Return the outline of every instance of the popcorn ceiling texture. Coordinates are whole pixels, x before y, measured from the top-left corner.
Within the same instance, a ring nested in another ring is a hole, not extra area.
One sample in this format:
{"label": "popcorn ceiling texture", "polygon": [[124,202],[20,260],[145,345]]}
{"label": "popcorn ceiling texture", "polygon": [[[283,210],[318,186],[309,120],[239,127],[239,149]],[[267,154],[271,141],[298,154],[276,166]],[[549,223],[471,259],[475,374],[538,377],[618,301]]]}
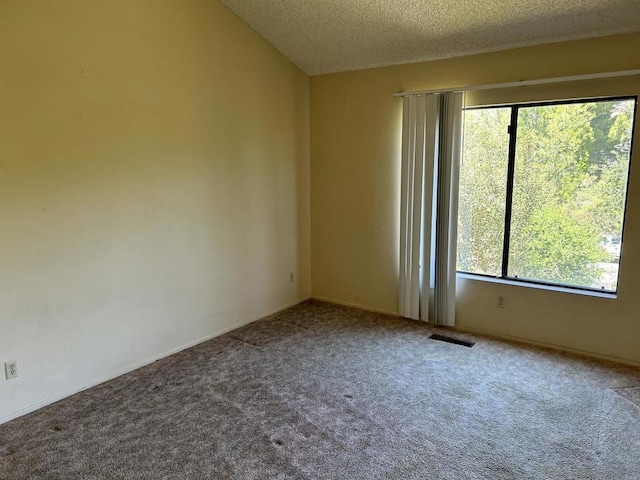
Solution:
{"label": "popcorn ceiling texture", "polygon": [[630,0],[469,0],[464,2],[449,0],[221,0],[225,5],[310,76],[320,74],[439,59],[540,44],[640,31],[640,0]]}

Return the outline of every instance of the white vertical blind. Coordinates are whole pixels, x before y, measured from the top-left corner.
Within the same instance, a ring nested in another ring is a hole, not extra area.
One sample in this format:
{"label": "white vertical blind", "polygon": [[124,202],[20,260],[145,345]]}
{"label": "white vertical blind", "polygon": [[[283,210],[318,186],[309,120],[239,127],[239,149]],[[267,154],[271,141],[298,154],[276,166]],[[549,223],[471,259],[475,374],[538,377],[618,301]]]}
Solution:
{"label": "white vertical blind", "polygon": [[452,93],[443,95],[409,96],[403,98],[403,133],[401,191],[400,292],[399,299],[401,315],[413,319],[419,319],[443,325],[453,325],[455,317],[455,272],[458,170],[460,157],[462,94]]}
{"label": "white vertical blind", "polygon": [[433,320],[434,324],[451,326],[455,325],[456,258],[457,244],[458,191],[462,136],[462,121],[463,93],[448,93],[440,95],[441,100],[440,118],[441,122],[438,161],[438,177],[434,183],[434,188],[437,192],[436,237],[435,249],[437,253],[434,272],[434,307]]}
{"label": "white vertical blind", "polygon": [[400,315],[419,320],[420,306],[420,248],[424,181],[423,170],[425,163],[425,145],[427,101],[427,97],[406,97],[403,102],[403,138],[402,161],[401,198],[401,237],[400,248],[401,252],[400,273]]}

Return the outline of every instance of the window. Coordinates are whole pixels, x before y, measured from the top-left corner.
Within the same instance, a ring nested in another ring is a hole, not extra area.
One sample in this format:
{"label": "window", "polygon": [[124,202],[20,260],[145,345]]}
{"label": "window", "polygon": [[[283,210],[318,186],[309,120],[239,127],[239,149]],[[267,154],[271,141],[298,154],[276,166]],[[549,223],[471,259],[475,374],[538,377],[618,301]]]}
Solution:
{"label": "window", "polygon": [[617,291],[618,276],[636,99],[626,97],[468,109],[465,113],[463,154],[460,178],[457,270],[463,272],[536,283],[610,292]]}

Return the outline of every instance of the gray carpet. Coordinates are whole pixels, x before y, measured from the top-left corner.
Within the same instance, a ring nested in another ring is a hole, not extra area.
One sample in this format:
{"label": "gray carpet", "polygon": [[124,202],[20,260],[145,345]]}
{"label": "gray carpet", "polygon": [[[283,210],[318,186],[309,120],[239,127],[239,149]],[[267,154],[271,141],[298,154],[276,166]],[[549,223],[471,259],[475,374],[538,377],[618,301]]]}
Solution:
{"label": "gray carpet", "polygon": [[476,336],[472,349],[427,338],[436,330],[420,323],[313,301],[309,301],[0,426],[0,479],[494,479],[640,479],[640,370]]}

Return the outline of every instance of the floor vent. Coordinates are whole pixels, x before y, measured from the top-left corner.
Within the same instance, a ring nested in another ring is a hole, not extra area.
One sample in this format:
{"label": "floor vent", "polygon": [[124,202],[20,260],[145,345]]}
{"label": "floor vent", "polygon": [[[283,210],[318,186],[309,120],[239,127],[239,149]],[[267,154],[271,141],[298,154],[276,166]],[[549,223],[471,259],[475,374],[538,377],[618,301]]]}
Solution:
{"label": "floor vent", "polygon": [[436,334],[432,334],[429,338],[436,340],[442,341],[463,346],[471,348],[475,342],[467,341],[444,335]]}

